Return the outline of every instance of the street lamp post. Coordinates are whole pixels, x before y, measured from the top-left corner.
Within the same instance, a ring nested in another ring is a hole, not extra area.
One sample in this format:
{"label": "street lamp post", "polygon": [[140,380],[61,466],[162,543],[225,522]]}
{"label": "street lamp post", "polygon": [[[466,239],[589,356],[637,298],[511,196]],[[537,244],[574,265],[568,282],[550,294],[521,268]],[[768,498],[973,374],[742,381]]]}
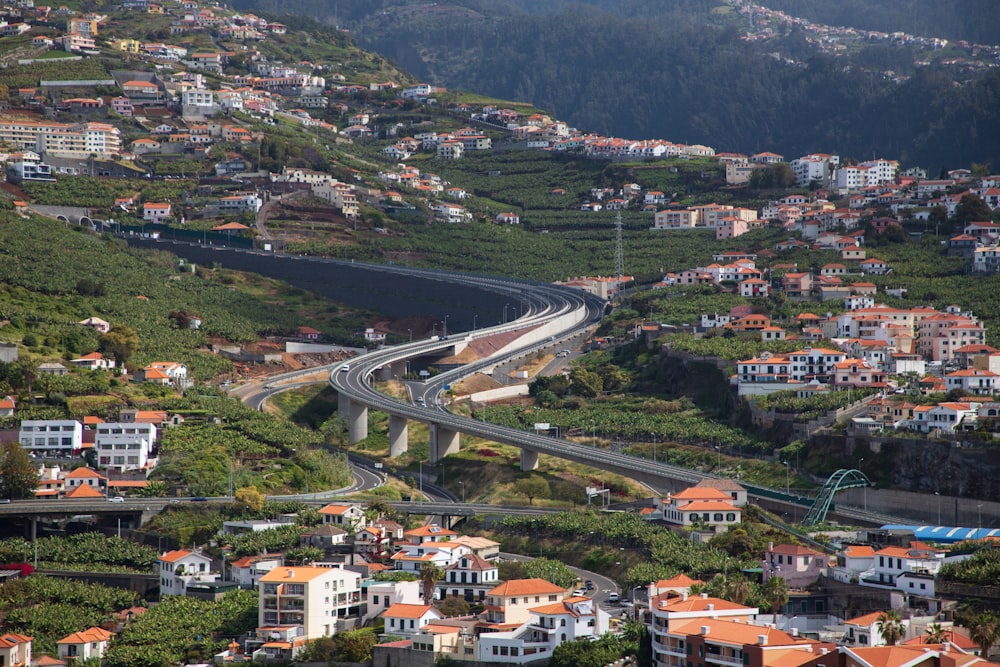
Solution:
{"label": "street lamp post", "polygon": [[[982,528],[982,510],[983,504],[978,502],[977,506],[978,512],[978,522],[977,527],[980,532]],[[977,538],[979,537],[977,533]]]}
{"label": "street lamp post", "polygon": [[596,449],[597,445],[596,438],[596,423],[593,419],[592,422],[592,443],[594,448]]}
{"label": "street lamp post", "polygon": [[[868,486],[867,481],[863,489],[863,504],[864,512],[867,513],[867,490]],[[863,472],[861,467],[865,458],[861,457],[858,462],[858,470]]]}
{"label": "street lamp post", "polygon": [[474,314],[474,320],[473,325],[474,323],[473,330],[475,331],[477,328],[477,319],[478,315],[476,314]]}
{"label": "street lamp post", "polygon": [[786,469],[786,495],[790,495],[790,474],[789,463],[786,461],[782,461]]}
{"label": "street lamp post", "polygon": [[462,497],[462,501],[464,505],[465,502],[465,498],[466,500],[465,494],[465,490],[464,481],[459,480],[459,482],[458,482],[461,487]]}
{"label": "street lamp post", "polygon": [[940,493],[936,491],[935,495],[937,499],[937,525],[940,526],[941,524],[941,504]]}
{"label": "street lamp post", "polygon": [[717,470],[720,475],[721,473],[721,447],[716,444],[715,449],[717,452]]}
{"label": "street lamp post", "polygon": [[413,339],[412,327],[407,329],[409,336],[409,342],[412,343]]}
{"label": "street lamp post", "polygon": [[421,504],[424,500],[423,489],[422,460],[418,462],[418,478],[420,498]]}
{"label": "street lamp post", "polygon": [[657,461],[657,439],[655,435],[656,434],[652,434],[653,446],[653,462],[656,463]]}
{"label": "street lamp post", "polygon": [[506,324],[507,320],[507,310],[509,306],[509,302],[504,304],[503,313],[503,323]]}
{"label": "street lamp post", "polygon": [[448,316],[447,313],[444,318],[443,325],[443,337],[447,338],[448,332],[448,326],[447,328],[449,314]]}

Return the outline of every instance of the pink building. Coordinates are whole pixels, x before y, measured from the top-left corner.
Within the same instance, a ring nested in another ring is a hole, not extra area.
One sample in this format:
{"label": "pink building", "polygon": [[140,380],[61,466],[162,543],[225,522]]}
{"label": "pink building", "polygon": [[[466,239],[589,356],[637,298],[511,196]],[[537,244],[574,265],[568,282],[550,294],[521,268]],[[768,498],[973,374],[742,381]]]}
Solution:
{"label": "pink building", "polygon": [[821,574],[826,574],[828,562],[828,557],[820,552],[800,545],[781,544],[777,546],[770,542],[762,563],[763,567],[763,582],[774,576],[782,577],[789,589],[802,589],[816,583]]}

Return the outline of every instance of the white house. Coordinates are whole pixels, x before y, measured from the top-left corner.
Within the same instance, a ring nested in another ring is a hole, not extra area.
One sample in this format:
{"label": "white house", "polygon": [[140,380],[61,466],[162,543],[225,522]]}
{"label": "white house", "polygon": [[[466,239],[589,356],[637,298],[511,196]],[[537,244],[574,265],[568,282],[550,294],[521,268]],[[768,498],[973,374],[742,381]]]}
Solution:
{"label": "white house", "polygon": [[[846,632],[843,640],[846,645],[853,646],[883,646],[887,644],[878,627],[879,621],[884,612],[878,611],[850,619],[845,622]],[[909,628],[910,619],[901,619],[904,628]]]}
{"label": "white house", "polygon": [[417,634],[422,627],[433,621],[443,619],[443,614],[432,605],[395,603],[383,612],[385,632],[389,634],[396,634],[405,636]]}
{"label": "white house", "polygon": [[279,554],[275,555],[249,556],[240,558],[227,564],[227,580],[235,582],[243,589],[257,589],[260,580],[265,574],[284,564],[284,555]]}
{"label": "white house", "polygon": [[212,571],[212,559],[200,553],[182,549],[164,553],[158,559],[158,570],[160,578],[160,595],[184,595],[189,584],[219,581],[219,573]]}
{"label": "white house", "polygon": [[597,639],[609,629],[609,614],[589,597],[572,597],[530,608],[528,621],[513,630],[480,633],[477,649],[480,662],[521,664],[551,657],[552,651],[561,643],[583,639]]}
{"label": "white house", "polygon": [[96,626],[83,631],[73,633],[57,642],[59,658],[65,660],[77,660],[81,661],[93,659],[101,660],[114,633]]}
{"label": "white house", "polygon": [[381,615],[386,610],[398,603],[416,606],[422,606],[422,584],[418,581],[371,581],[365,590],[365,595],[367,603],[367,612],[364,620],[368,621]]}
{"label": "white house", "polygon": [[945,374],[945,382],[948,391],[957,389],[966,394],[981,395],[991,395],[995,393],[1000,385],[1000,375],[989,370],[967,369]]}

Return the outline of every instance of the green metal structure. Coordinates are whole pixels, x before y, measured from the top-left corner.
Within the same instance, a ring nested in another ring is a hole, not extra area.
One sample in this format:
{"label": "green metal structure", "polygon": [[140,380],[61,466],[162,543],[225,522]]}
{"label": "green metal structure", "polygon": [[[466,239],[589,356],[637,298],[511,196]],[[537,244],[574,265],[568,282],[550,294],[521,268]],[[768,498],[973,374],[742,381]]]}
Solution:
{"label": "green metal structure", "polygon": [[823,486],[805,516],[802,525],[807,526],[814,525],[825,521],[835,495],[839,491],[843,489],[864,487],[871,486],[871,482],[862,471],[855,469],[838,469],[829,478]]}

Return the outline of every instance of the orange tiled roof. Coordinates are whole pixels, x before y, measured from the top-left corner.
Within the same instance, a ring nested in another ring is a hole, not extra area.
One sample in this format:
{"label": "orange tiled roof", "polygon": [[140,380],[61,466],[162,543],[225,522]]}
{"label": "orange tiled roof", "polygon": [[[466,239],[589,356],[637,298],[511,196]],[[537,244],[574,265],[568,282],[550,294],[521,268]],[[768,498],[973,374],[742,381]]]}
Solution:
{"label": "orange tiled roof", "polygon": [[423,617],[426,613],[435,608],[430,605],[423,605],[396,603],[389,607],[383,614],[386,617],[406,618],[417,619]]}
{"label": "orange tiled roof", "polygon": [[508,581],[501,584],[486,593],[490,596],[505,597],[555,593],[564,594],[566,590],[543,579],[537,578],[531,579],[521,579]]}
{"label": "orange tiled roof", "polygon": [[100,627],[95,626],[83,631],[76,632],[58,641],[57,644],[82,644],[94,642],[101,642],[108,641],[114,634]]}

